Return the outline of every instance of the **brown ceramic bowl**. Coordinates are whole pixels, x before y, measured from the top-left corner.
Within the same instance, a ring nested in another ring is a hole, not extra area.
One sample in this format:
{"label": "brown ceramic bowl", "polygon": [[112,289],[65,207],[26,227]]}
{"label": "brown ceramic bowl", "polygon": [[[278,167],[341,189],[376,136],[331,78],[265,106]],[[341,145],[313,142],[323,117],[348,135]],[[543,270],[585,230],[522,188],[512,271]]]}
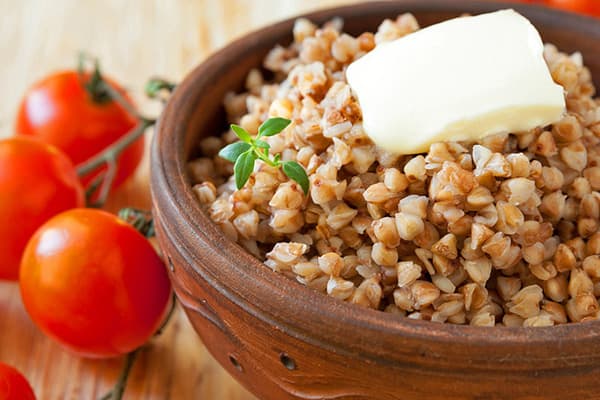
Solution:
{"label": "brown ceramic bowl", "polygon": [[[170,273],[177,295],[197,332],[216,359],[242,384],[261,399],[578,399],[600,399],[600,323],[595,322],[543,328],[481,328],[417,321],[369,310],[334,300],[273,272],[225,237],[197,205],[186,170],[186,162],[196,153],[198,138],[219,133],[226,127],[222,101],[227,90],[240,90],[247,71],[260,65],[265,54],[276,44],[290,42],[293,20],[287,20],[246,36],[218,52],[189,74],[173,95],[162,116],[152,149],[152,189],[158,238],[170,267]],[[306,17],[319,24],[337,15],[345,20],[345,30],[353,34],[374,30],[383,19],[408,11],[414,13],[423,26],[465,13],[480,13],[513,6],[531,19],[546,40],[567,51],[581,50],[598,83],[600,79],[600,23],[594,20],[538,7],[489,2],[413,0],[362,4],[316,12]]]}

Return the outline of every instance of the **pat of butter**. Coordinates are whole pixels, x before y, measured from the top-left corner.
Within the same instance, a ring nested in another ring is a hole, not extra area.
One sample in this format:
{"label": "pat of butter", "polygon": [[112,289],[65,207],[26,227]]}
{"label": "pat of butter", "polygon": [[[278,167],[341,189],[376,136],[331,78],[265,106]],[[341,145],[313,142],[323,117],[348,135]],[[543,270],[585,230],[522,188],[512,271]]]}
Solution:
{"label": "pat of butter", "polygon": [[442,141],[474,141],[490,134],[524,131],[560,120],[565,110],[564,89],[554,83],[543,57],[543,45],[539,33],[527,19],[512,10],[503,10],[478,16],[457,18],[426,28],[392,42],[381,44],[348,67],[346,76],[359,101],[363,115],[363,125],[366,132],[377,145],[391,152],[403,154],[413,154],[427,151],[431,143]]}

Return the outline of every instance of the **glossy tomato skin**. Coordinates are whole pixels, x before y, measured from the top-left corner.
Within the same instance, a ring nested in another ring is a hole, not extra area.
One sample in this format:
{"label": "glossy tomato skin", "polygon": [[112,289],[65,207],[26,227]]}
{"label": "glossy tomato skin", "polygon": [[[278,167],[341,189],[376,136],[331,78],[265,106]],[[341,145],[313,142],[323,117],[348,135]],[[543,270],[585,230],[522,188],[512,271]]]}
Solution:
{"label": "glossy tomato skin", "polygon": [[110,357],[130,352],[145,343],[157,330],[163,319],[170,300],[171,287],[165,266],[147,239],[132,227],[112,214],[94,209],[74,209],[55,216],[39,229],[28,244],[23,257],[20,273],[20,285],[23,302],[32,319],[42,331],[76,353],[91,357]]}
{"label": "glossy tomato skin", "polygon": [[600,0],[546,0],[547,5],[564,9],[594,16],[600,16]]}
{"label": "glossy tomato skin", "polygon": [[0,400],[35,400],[35,395],[30,385],[24,376],[15,368],[1,362],[0,363]]}
{"label": "glossy tomato skin", "polygon": [[30,138],[14,137],[0,141],[0,280],[17,280],[21,257],[27,242],[39,226],[58,213],[76,207],[82,207],[85,203],[84,191],[78,178],[73,165],[67,156],[54,147]]}
{"label": "glossy tomato skin", "polygon": [[545,5],[548,6],[558,8],[569,11],[574,12],[585,14],[592,16],[600,17],[600,0],[529,0],[525,1],[521,0],[521,2],[526,2]]}
{"label": "glossy tomato skin", "polygon": [[[36,137],[61,149],[69,156],[75,165],[79,165],[100,152],[133,129],[137,123],[136,119],[117,103],[113,101],[98,103],[93,100],[83,84],[91,75],[87,73],[82,76],[76,71],[65,71],[51,75],[36,83],[27,92],[19,107],[15,130],[18,134]],[[118,185],[134,172],[143,155],[144,147],[143,135],[124,151],[119,158],[117,175],[113,186]],[[124,91],[115,83],[108,79],[103,78],[125,96]],[[83,183],[87,183],[92,179],[88,177]]]}

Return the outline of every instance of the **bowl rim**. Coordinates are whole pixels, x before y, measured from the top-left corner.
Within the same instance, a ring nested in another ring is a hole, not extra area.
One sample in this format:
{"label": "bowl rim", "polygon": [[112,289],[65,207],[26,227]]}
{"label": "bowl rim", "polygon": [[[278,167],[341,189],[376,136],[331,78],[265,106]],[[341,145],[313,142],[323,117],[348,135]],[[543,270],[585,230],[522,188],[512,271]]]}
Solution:
{"label": "bowl rim", "polygon": [[[489,328],[449,324],[436,324],[429,321],[414,320],[356,306],[324,295],[271,270],[244,250],[241,246],[227,238],[198,206],[188,180],[183,155],[185,123],[196,110],[192,103],[200,96],[195,88],[206,75],[217,71],[223,59],[239,57],[253,43],[267,39],[275,32],[290,31],[293,21],[301,17],[320,22],[337,15],[361,14],[378,7],[398,13],[400,8],[413,12],[426,11],[465,12],[465,5],[441,0],[401,0],[396,2],[378,1],[323,9],[292,17],[247,34],[228,44],[196,66],[177,87],[159,120],[152,145],[151,186],[155,217],[160,224],[169,219],[178,229],[168,229],[168,238],[184,244],[179,250],[197,263],[202,263],[202,256],[194,252],[194,243],[205,243],[212,256],[243,260],[245,265],[226,264],[222,267],[242,279],[249,279],[248,285],[234,288],[228,285],[227,277],[195,266],[189,272],[207,281],[229,300],[252,315],[301,340],[327,347],[337,352],[359,353],[363,356],[380,358],[382,353],[374,349],[370,352],[367,343],[356,343],[356,335],[347,341],[343,335],[332,335],[328,329],[339,333],[340,327],[363,332],[364,341],[368,342],[370,335],[384,335],[397,344],[417,344],[426,354],[430,345],[453,346],[460,349],[497,347],[498,353],[482,354],[480,362],[504,360],[508,355],[516,360],[524,356],[544,360],[557,357],[534,351],[526,354],[510,354],[511,350],[524,351],[522,346],[559,349],[572,355],[568,357],[571,361],[600,357],[600,321],[531,328],[498,326]],[[597,22],[593,18],[534,5],[491,1],[472,1],[467,3],[469,12],[476,13],[510,7],[547,21],[558,17],[565,29],[577,25],[579,31],[598,31]],[[284,299],[291,293],[298,294],[299,302],[279,301],[280,309],[275,309],[262,296],[269,295],[277,299]],[[302,324],[321,323],[324,329],[308,331]],[[593,345],[595,353],[582,348],[581,344]],[[294,323],[281,319],[294,314]]]}

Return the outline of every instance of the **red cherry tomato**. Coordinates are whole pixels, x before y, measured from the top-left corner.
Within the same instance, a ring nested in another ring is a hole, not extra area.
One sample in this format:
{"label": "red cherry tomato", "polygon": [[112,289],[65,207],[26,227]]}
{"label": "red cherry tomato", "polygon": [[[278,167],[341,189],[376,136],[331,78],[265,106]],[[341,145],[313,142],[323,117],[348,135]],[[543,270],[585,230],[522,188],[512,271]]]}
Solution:
{"label": "red cherry tomato", "polygon": [[93,357],[110,357],[130,352],[143,344],[155,333],[162,321],[170,299],[171,287],[166,270],[161,260],[148,240],[131,226],[110,213],[95,209],[74,209],[55,216],[38,230],[28,244],[23,257],[20,273],[21,292],[24,304],[32,319],[42,331],[66,347],[81,355]]}
{"label": "red cherry tomato", "polygon": [[[51,75],[33,85],[26,94],[20,106],[16,123],[16,133],[24,135],[34,136],[63,150],[71,159],[75,165],[79,165],[100,152],[133,129],[138,121],[120,105],[110,99],[100,102],[95,101],[84,85],[90,78],[89,72],[82,75],[75,71],[66,71]],[[118,160],[118,168],[114,183],[114,187],[121,183],[134,172],[142,157],[144,149],[144,138],[140,137],[122,153]],[[125,96],[124,91],[117,85],[105,77],[104,79]],[[89,183],[93,176],[84,178],[84,183]]]}
{"label": "red cherry tomato", "polygon": [[71,161],[55,147],[29,138],[21,137],[14,137],[0,141],[0,279],[17,280],[20,261],[27,242],[39,226],[55,215],[70,208],[81,207],[85,204],[84,192]]}
{"label": "red cherry tomato", "polygon": [[0,400],[35,400],[35,395],[30,385],[24,376],[16,369],[4,363],[0,362]]}

